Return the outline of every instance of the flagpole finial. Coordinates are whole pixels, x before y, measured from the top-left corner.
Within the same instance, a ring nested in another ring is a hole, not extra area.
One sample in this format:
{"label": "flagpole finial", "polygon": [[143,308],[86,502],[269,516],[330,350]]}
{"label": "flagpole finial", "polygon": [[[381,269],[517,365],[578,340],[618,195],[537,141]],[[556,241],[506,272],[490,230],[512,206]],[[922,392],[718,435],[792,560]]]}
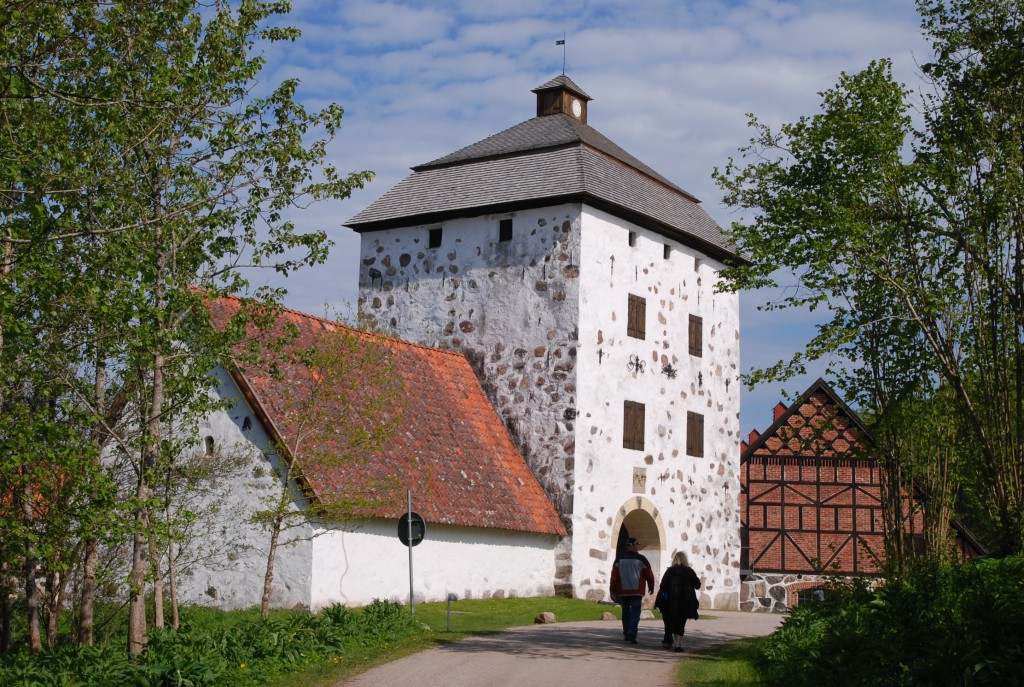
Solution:
{"label": "flagpole finial", "polygon": [[565,33],[563,30],[563,38],[560,40],[556,40],[556,45],[561,45],[563,48],[563,60],[562,75],[565,76],[566,52],[566,46]]}

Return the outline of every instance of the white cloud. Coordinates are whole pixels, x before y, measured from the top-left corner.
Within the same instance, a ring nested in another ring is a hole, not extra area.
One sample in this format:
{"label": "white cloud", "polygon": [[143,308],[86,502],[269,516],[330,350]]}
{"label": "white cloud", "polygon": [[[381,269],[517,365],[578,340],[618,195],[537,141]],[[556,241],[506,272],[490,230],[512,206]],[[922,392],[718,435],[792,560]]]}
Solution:
{"label": "white cloud", "polygon": [[[874,58],[893,57],[896,77],[911,83],[927,49],[919,34],[914,0],[685,0],[647,0],[631,4],[612,0],[517,0],[440,0],[433,2],[360,0],[341,3],[299,0],[289,22],[303,29],[303,40],[267,47],[266,88],[283,78],[300,77],[302,98],[313,108],[334,101],[346,108],[346,119],[330,154],[340,170],[375,170],[377,179],[346,202],[315,210],[300,221],[327,227],[338,244],[327,265],[288,277],[289,306],[321,314],[323,302],[355,301],[358,236],[340,225],[409,173],[408,167],[437,158],[534,115],[533,88],[561,72],[563,52],[554,42],[565,32],[567,73],[595,99],[590,108],[590,124],[660,172],[703,200],[707,210],[724,226],[737,217],[723,205],[709,175],[749,140],[745,113],[752,112],[772,126],[817,111],[818,92],[833,86],[841,71],[858,71]],[[744,369],[788,357],[812,336],[815,318],[804,313],[756,313],[758,294],[743,295],[742,352]],[[744,393],[742,428],[767,426],[772,406],[786,393],[801,393],[821,371],[814,370],[805,378]]]}

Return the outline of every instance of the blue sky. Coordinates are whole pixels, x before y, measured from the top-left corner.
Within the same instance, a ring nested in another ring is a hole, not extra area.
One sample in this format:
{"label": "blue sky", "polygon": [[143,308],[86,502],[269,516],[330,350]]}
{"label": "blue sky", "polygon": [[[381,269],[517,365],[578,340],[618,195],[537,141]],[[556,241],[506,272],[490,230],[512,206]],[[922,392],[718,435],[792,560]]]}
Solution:
{"label": "blue sky", "polygon": [[[342,171],[373,170],[376,180],[344,202],[318,205],[294,218],[301,229],[325,229],[336,243],[327,264],[288,276],[286,306],[316,314],[350,311],[356,300],[358,236],[342,224],[408,174],[411,166],[432,160],[534,116],[535,100],[531,90],[562,72],[563,51],[554,41],[566,37],[566,73],[591,96],[588,124],[703,201],[705,208],[723,227],[741,218],[723,205],[710,174],[749,140],[746,113],[755,113],[764,123],[777,124],[816,112],[819,92],[835,84],[841,71],[855,72],[877,58],[892,58],[896,77],[912,84],[928,55],[912,0],[771,1],[640,0],[635,2],[563,0],[439,0],[428,2],[295,0],[288,23],[304,30],[300,41],[268,47],[262,81],[267,87],[287,78],[299,78],[301,99],[312,109],[336,102],[345,109],[345,124],[330,148],[331,161]],[[800,350],[813,333],[814,316],[804,312],[758,312],[770,293],[741,294],[741,356],[743,369],[767,365]],[[821,371],[811,370],[808,376],[743,392],[740,431],[763,430],[770,424],[772,406],[803,391]]]}

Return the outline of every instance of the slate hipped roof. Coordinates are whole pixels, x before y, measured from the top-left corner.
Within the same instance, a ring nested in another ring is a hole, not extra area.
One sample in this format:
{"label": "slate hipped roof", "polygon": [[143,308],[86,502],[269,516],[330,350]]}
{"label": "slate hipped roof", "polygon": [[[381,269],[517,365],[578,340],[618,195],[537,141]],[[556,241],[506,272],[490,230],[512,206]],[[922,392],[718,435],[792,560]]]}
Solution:
{"label": "slate hipped roof", "polygon": [[[566,202],[584,202],[721,259],[743,259],[696,198],[640,161],[588,124],[563,113],[535,117],[436,160],[412,168],[414,172],[346,223],[358,233],[435,222],[450,218],[511,211]],[[589,99],[579,88],[564,75],[538,88],[535,92],[561,87]]]}
{"label": "slate hipped roof", "polygon": [[[386,348],[388,364],[401,381],[401,398],[394,411],[399,418],[398,426],[381,447],[342,464],[328,467],[314,464],[301,465],[307,495],[323,501],[372,492],[370,517],[396,518],[406,511],[406,489],[413,489],[415,510],[429,523],[561,535],[567,534],[554,508],[487,399],[468,361],[460,354],[364,332],[328,320],[284,309],[266,332],[250,331],[249,342],[256,342],[262,365],[239,364],[230,374],[270,436],[285,446],[292,446],[298,425],[294,403],[288,403],[289,389],[310,382],[314,375],[307,366],[284,361],[271,351],[271,342],[290,330],[297,334],[287,349],[300,350],[324,341],[331,333],[342,332],[358,338],[360,346]],[[331,395],[344,407],[376,392],[362,379],[348,380]],[[239,311],[242,304],[237,298],[219,298],[208,305],[214,322],[224,324]],[[302,455],[315,455],[317,450],[340,450],[338,436]],[[277,359],[281,375],[269,375],[269,363]]]}

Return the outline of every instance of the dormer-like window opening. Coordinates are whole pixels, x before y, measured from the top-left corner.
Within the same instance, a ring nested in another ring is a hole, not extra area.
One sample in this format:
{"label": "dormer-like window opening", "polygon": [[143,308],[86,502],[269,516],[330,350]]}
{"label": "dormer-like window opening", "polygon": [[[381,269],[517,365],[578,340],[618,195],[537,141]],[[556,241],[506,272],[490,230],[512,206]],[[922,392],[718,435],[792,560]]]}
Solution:
{"label": "dormer-like window opening", "polygon": [[438,248],[441,246],[443,229],[439,227],[437,228],[433,228],[428,231],[428,248]]}
{"label": "dormer-like window opening", "polygon": [[503,219],[499,221],[499,242],[506,242],[511,241],[513,229],[513,219]]}

